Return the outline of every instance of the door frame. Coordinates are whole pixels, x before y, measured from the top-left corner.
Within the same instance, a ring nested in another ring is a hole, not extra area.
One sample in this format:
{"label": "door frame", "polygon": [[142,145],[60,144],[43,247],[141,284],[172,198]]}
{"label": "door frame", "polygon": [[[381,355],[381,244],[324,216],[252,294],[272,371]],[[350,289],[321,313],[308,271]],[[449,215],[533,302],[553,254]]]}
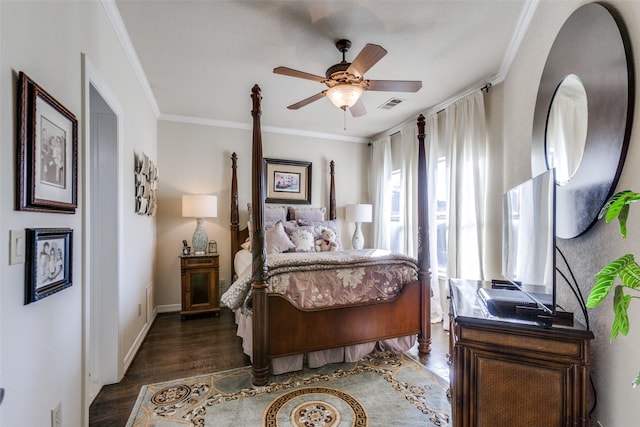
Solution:
{"label": "door frame", "polygon": [[[122,162],[123,120],[123,110],[119,102],[86,54],[82,54],[83,86],[83,131],[84,135],[83,176],[83,322],[82,326],[83,346],[82,392],[83,400],[83,424],[88,426],[90,405],[103,385],[119,381],[124,374],[122,361],[119,325],[119,291],[122,278],[119,266],[121,266],[122,224],[123,215],[122,206],[122,177],[120,169]],[[100,185],[97,167],[94,167],[94,151],[91,124],[91,86],[99,94],[114,114],[117,121],[116,164],[111,166],[116,168],[116,208],[117,215],[116,230],[109,230],[115,241],[116,252],[110,262],[115,270],[116,283],[101,281],[93,266],[95,258],[100,255],[96,239],[93,239],[93,215],[91,196],[93,187]],[[95,361],[99,354],[97,367]]]}

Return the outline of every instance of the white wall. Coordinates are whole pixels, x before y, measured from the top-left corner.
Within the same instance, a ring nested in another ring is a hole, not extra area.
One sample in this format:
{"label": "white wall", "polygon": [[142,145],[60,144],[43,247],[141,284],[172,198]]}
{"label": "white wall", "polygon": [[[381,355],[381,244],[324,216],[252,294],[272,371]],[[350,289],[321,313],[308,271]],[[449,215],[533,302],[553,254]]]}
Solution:
{"label": "white wall", "polygon": [[[204,125],[161,120],[158,125],[158,164],[160,172],[160,188],[158,194],[157,300],[159,310],[178,310],[180,303],[180,271],[178,258],[183,240],[190,242],[195,228],[195,220],[181,217],[181,195],[186,194],[212,194],[218,196],[218,217],[205,219],[205,227],[209,238],[217,241],[220,258],[220,277],[227,287],[231,284],[230,219],[231,153],[236,152],[238,156],[238,176],[240,219],[241,228],[246,227],[248,217],[246,206],[251,199],[251,130],[233,129]],[[341,223],[342,244],[348,246],[355,226],[344,222],[344,206],[351,203],[367,202],[367,185],[365,181],[368,172],[369,148],[366,144],[263,132],[263,157],[312,162],[312,206],[328,206],[329,180],[329,161],[335,160],[337,215]],[[370,239],[370,229],[362,228],[365,235]],[[247,115],[250,120],[250,106],[248,102]]]}
{"label": "white wall", "polygon": [[[135,216],[133,202],[133,152],[143,150],[154,159],[156,155],[156,120],[99,1],[55,2],[17,2],[1,1],[0,96],[1,121],[0,130],[0,190],[0,237],[0,386],[7,390],[0,411],[0,426],[50,426],[50,411],[61,401],[64,426],[79,426],[83,424],[82,391],[83,356],[82,351],[83,289],[90,284],[83,283],[83,223],[84,131],[81,54],[85,52],[118,99],[123,109],[124,136],[121,171],[123,220],[121,224],[127,254],[121,267],[120,311],[121,357],[126,353],[144,326],[144,316],[138,317],[137,303],[144,300],[146,286],[153,282],[153,263],[155,243],[155,219]],[[16,84],[18,71],[23,71],[75,114],[79,122],[78,209],[74,215],[14,211],[16,136]],[[68,227],[74,229],[73,260],[73,286],[35,303],[24,305],[25,264],[9,265],[9,229]]]}
{"label": "white wall", "polygon": [[[515,185],[531,177],[531,146],[534,111],[538,86],[547,55],[555,38],[566,19],[584,2],[580,1],[567,1],[559,2],[541,1],[527,34],[503,85],[504,107],[504,189]],[[592,343],[592,372],[597,392],[598,403],[593,418],[610,427],[636,425],[640,415],[640,391],[632,389],[631,383],[640,369],[640,303],[632,301],[630,312],[631,330],[628,336],[610,343],[609,338],[612,319],[611,300],[598,307],[589,311],[595,339]],[[629,221],[629,238],[624,243],[617,233],[617,225],[598,223],[584,235],[571,240],[560,240],[558,244],[566,255],[585,296],[589,293],[594,281],[593,276],[608,262],[626,253],[640,254],[640,212],[633,206]],[[640,173],[640,147],[637,142],[640,137],[640,100],[636,89],[636,104],[634,122],[627,159],[617,188],[639,191]],[[618,9],[629,31],[634,58],[640,58],[640,4],[636,2],[613,1],[608,3]],[[565,294],[561,297],[570,300],[568,288],[559,281],[559,291]],[[639,81],[639,65],[636,61],[636,82]]]}

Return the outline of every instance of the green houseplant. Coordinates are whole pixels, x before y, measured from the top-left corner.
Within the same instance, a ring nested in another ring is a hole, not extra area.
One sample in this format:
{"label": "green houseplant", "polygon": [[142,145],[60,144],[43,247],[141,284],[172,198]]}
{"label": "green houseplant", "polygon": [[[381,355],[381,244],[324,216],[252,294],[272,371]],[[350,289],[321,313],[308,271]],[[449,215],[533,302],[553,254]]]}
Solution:
{"label": "green houseplant", "polygon": [[[587,299],[586,307],[596,307],[604,301],[612,289],[616,278],[619,277],[621,284],[616,285],[614,289],[613,304],[614,320],[613,320],[610,338],[612,342],[620,334],[627,336],[629,329],[629,320],[627,311],[632,298],[640,298],[640,267],[634,258],[633,254],[627,254],[606,265],[600,272],[595,275],[596,281]],[[625,190],[614,194],[605,204],[598,215],[600,220],[603,216],[607,223],[617,218],[619,225],[619,231],[623,238],[627,238],[627,230],[626,226],[630,205],[640,199],[640,193]],[[633,381],[633,387],[640,385],[640,372]]]}

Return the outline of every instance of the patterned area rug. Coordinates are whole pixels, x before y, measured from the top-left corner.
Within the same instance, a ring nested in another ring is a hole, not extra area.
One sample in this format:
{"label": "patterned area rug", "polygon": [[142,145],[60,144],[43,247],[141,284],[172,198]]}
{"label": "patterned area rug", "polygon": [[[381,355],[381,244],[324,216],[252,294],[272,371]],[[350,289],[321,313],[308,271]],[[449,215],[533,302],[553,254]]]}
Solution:
{"label": "patterned area rug", "polygon": [[266,387],[251,386],[249,367],[167,382],[143,386],[127,424],[128,427],[209,426],[283,426],[304,427],[365,426],[449,426],[450,404],[447,396],[448,382],[425,368],[406,355],[377,350],[357,363],[330,364],[324,367],[275,376]]}

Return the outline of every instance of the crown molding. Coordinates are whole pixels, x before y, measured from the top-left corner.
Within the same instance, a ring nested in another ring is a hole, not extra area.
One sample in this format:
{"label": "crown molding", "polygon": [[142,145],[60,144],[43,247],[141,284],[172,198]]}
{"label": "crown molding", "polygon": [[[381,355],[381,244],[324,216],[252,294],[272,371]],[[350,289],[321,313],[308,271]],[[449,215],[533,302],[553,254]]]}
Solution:
{"label": "crown molding", "polygon": [[541,0],[529,0],[524,3],[520,16],[508,47],[497,75],[493,79],[492,84],[500,83],[504,81],[509,70],[513,62],[531,22]]}
{"label": "crown molding", "polygon": [[[252,131],[253,127],[251,123],[239,122],[211,119],[180,115],[165,114],[161,114],[158,119],[160,120],[199,125],[225,128],[247,130]],[[327,133],[307,131],[298,129],[270,126],[261,126],[262,132],[292,135],[313,138],[341,141],[360,143],[367,143],[371,140],[368,138],[348,136]]]}
{"label": "crown molding", "polygon": [[114,0],[101,0],[102,4],[114,30],[126,55],[138,81],[156,118],[160,117],[160,111],[154,95],[145,73],[143,69],[121,17]]}

